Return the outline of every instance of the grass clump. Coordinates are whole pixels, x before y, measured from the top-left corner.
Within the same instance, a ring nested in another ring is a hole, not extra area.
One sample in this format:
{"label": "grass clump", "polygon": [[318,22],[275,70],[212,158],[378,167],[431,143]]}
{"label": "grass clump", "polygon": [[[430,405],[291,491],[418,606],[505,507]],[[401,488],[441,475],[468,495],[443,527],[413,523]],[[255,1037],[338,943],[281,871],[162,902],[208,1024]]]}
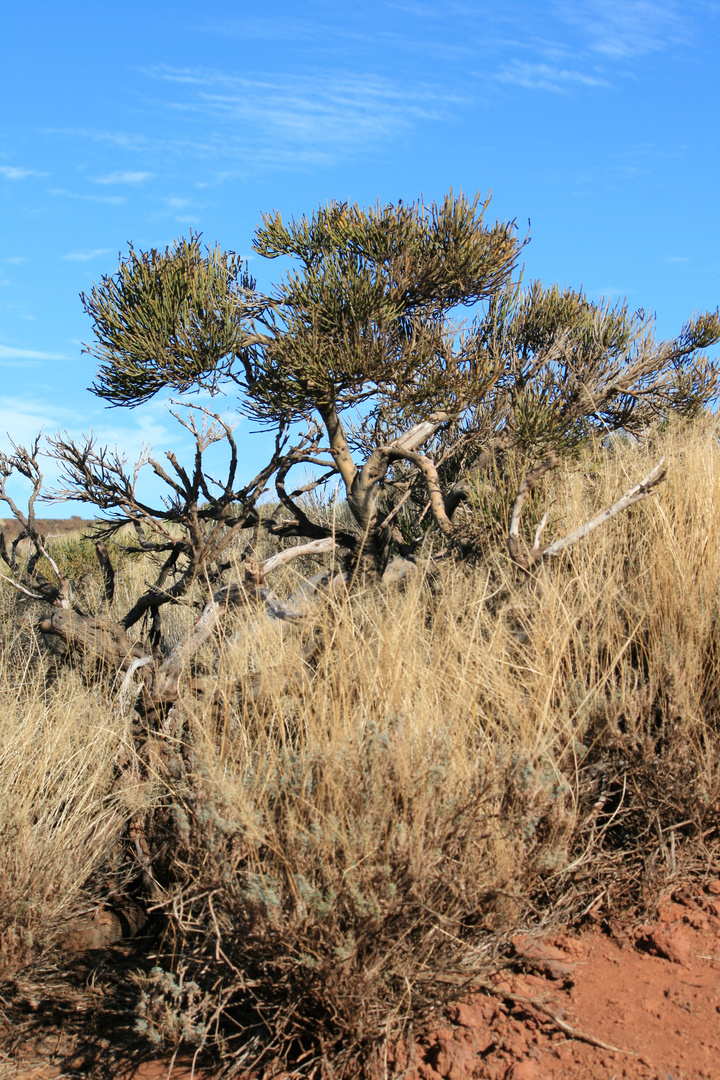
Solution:
{"label": "grass clump", "polygon": [[[489,965],[520,926],[643,912],[668,882],[687,872],[717,872],[720,817],[720,454],[712,424],[667,429],[637,444],[615,443],[601,452],[602,468],[579,462],[553,476],[545,489],[559,531],[587,520],[666,456],[669,478],[656,494],[530,577],[518,574],[497,545],[472,566],[452,564],[394,585],[330,599],[304,631],[274,623],[242,636],[229,624],[224,638],[208,647],[221,674],[211,701],[186,693],[173,709],[172,723],[144,732],[137,784],[120,799],[113,759],[128,722],[113,713],[113,692],[70,671],[47,690],[40,664],[5,682],[2,726],[19,765],[2,770],[4,856],[10,866],[4,933],[28,927],[28,948],[50,951],[56,940],[47,928],[82,895],[106,901],[113,876],[163,918],[161,936],[133,976],[135,1033],[155,1046],[212,1049],[231,1075],[263,1063],[292,1065],[301,1074],[357,1073],[396,1034]],[[148,854],[129,886],[123,824],[140,824]],[[29,881],[41,863],[48,868],[31,915],[21,915]],[[18,670],[16,638],[7,639],[5,670]]]}

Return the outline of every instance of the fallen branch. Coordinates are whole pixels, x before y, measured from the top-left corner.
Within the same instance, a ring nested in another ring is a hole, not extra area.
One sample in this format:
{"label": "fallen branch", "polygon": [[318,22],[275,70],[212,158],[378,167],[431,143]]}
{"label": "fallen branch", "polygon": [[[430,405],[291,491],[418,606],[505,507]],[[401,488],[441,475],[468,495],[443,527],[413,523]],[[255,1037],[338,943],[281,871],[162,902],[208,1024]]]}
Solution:
{"label": "fallen branch", "polygon": [[1,579],[7,582],[13,587],[30,598],[40,600],[46,599],[45,597],[31,591],[13,579],[3,574],[0,574],[0,579]]}
{"label": "fallen branch", "polygon": [[521,515],[525,502],[540,480],[546,473],[560,464],[560,459],[553,450],[542,464],[528,474],[521,485],[515,500],[507,542],[509,554],[514,561],[527,570],[531,569],[542,558],[543,550],[540,546],[542,528],[538,529],[533,548],[528,556],[522,552],[519,530]]}
{"label": "fallen branch", "polygon": [[305,622],[308,617],[307,613],[290,608],[270,589],[250,583],[243,584],[230,583],[217,591],[206,605],[190,632],[175,645],[157,672],[153,681],[152,698],[154,703],[173,700],[178,696],[181,675],[197,652],[217,628],[220,615],[229,608],[255,600],[263,604],[268,615],[274,619],[296,623]]}
{"label": "fallen branch", "polygon": [[664,457],[653,470],[635,487],[623,495],[614,505],[602,512],[589,522],[575,530],[566,537],[551,544],[543,552],[543,557],[553,557],[572,545],[598,527],[611,519],[632,505],[646,498],[651,492],[653,488],[663,481],[667,474]]}
{"label": "fallen branch", "polygon": [[245,562],[246,582],[259,585],[263,585],[267,575],[275,570],[301,556],[332,552],[337,546],[333,536],[314,540],[302,545],[287,548],[260,562],[249,559]]}
{"label": "fallen branch", "polygon": [[121,715],[125,713],[130,697],[130,689],[133,678],[137,670],[154,662],[152,656],[147,656],[134,659],[130,665],[125,675],[118,694],[118,707]]}

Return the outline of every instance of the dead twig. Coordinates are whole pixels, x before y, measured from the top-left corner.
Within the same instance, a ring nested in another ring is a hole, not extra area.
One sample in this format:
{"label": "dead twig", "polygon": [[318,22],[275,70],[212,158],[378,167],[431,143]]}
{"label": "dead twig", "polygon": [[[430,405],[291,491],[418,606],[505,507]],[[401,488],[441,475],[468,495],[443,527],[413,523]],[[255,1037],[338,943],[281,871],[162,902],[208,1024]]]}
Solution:
{"label": "dead twig", "polygon": [[547,1016],[557,1027],[571,1038],[576,1040],[585,1042],[598,1048],[611,1052],[637,1056],[634,1051],[626,1050],[607,1043],[586,1032],[572,1026],[562,1019],[554,1010],[539,999],[511,992],[503,989],[483,980],[473,984],[491,995],[516,1004],[527,1005]]}

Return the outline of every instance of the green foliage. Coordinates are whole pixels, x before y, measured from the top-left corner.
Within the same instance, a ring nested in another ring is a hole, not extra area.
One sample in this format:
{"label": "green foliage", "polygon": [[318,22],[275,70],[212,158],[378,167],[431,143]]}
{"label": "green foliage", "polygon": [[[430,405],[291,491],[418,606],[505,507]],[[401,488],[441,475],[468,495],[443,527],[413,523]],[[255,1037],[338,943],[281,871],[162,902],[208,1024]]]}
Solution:
{"label": "green foliage", "polygon": [[[162,253],[130,254],[113,278],[104,278],[83,301],[95,324],[101,367],[93,390],[114,404],[137,404],[161,389],[219,388],[224,380],[241,388],[241,411],[285,434],[291,422],[307,423],[304,447],[290,451],[292,462],[328,467],[323,484],[341,476],[358,535],[364,537],[371,572],[383,572],[390,542],[383,522],[396,497],[404,499],[403,532],[415,506],[420,532],[436,524],[447,538],[453,528],[441,514],[442,500],[457,481],[476,482],[483,463],[519,453],[522,473],[539,454],[571,452],[615,431],[637,433],[670,416],[694,417],[718,396],[720,365],[703,351],[720,342],[720,311],[701,314],[687,323],[675,340],[656,341],[652,318],[621,303],[595,302],[579,290],[533,282],[524,288],[516,266],[522,248],[513,223],[485,223],[488,202],[450,194],[441,202],[362,207],[334,202],[287,225],[278,212],[265,215],[253,242],[258,256],[295,260],[268,297],[259,293],[235,256],[216,249],[202,257],[197,236]],[[318,537],[317,526],[283,493],[284,507],[294,515],[291,535]],[[427,431],[408,453],[386,450],[389,444],[420,423]],[[332,460],[319,456],[321,433],[327,436]],[[279,460],[268,465],[268,474],[288,472]],[[426,428],[432,415],[443,418]]]}
{"label": "green foliage", "polygon": [[234,253],[221,251],[217,245],[203,256],[198,235],[189,238],[177,240],[173,248],[137,253],[132,246],[114,276],[104,276],[82,300],[85,310],[92,317],[97,344],[86,349],[101,362],[94,392],[116,405],[136,405],[146,401],[167,385],[179,391],[200,384],[213,387],[227,358],[243,352],[247,330],[243,299],[256,285],[241,260]]}
{"label": "green foliage", "polygon": [[287,414],[299,416],[327,404],[352,406],[378,393],[398,397],[423,367],[430,366],[447,343],[446,315],[451,308],[488,299],[507,284],[520,249],[511,223],[484,224],[487,202],[448,195],[442,204],[403,204],[367,209],[335,203],[305,219],[284,226],[279,214],[267,215],[255,238],[255,251],[268,257],[295,256],[302,269],[290,271],[276,289],[277,313],[274,338],[249,390],[252,411],[276,422]]}
{"label": "green foliage", "polygon": [[[368,210],[334,203],[308,218],[284,226],[280,214],[268,215],[255,237],[255,251],[271,259],[281,255],[298,257],[303,269],[290,272],[278,285],[272,298],[261,297],[234,256],[215,250],[202,259],[198,238],[178,242],[173,250],[138,255],[132,250],[114,277],[106,277],[82,300],[95,325],[99,345],[91,351],[102,363],[93,391],[116,404],[139,404],[163,387],[178,389],[211,384],[222,376],[240,378],[249,396],[251,413],[277,422],[305,414],[324,402],[355,404],[383,387],[397,393],[419,365],[431,363],[445,332],[444,317],[450,308],[488,299],[507,284],[520,248],[511,223],[484,225],[485,202],[449,195],[442,204],[401,204]],[[240,357],[245,370],[237,377],[232,358]]]}
{"label": "green foliage", "polygon": [[[246,394],[245,409],[254,417],[280,425],[332,407],[339,412],[365,403],[366,431],[396,430],[438,408],[461,414],[462,430],[480,444],[497,438],[530,451],[577,446],[592,430],[638,429],[671,410],[695,415],[718,391],[717,365],[698,353],[720,341],[719,312],[702,314],[687,324],[676,340],[656,343],[646,314],[629,312],[626,304],[593,303],[580,291],[535,283],[524,289],[512,276],[521,248],[512,223],[485,224],[488,202],[449,195],[441,202],[362,207],[334,203],[287,225],[278,213],[266,214],[253,242],[256,253],[266,258],[291,257],[300,265],[284,274],[271,297],[262,296],[236,256],[216,248],[202,256],[197,235],[164,252],[130,253],[113,277],[104,277],[82,301],[94,322],[98,345],[90,351],[102,362],[93,390],[114,404],[138,404],[164,388],[183,390],[202,385],[216,389],[225,377],[241,384]],[[457,323],[454,313],[462,306],[476,309],[469,325]]]}

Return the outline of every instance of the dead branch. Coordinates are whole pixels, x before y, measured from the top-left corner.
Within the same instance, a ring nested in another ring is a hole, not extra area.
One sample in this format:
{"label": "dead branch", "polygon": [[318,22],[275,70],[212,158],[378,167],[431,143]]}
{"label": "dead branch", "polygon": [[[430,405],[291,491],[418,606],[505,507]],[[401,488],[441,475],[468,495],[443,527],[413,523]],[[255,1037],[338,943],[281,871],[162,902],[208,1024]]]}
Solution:
{"label": "dead branch", "polygon": [[307,621],[308,613],[294,609],[283,603],[271,589],[251,583],[243,585],[233,582],[217,591],[207,604],[189,633],[177,643],[156,673],[153,681],[152,700],[156,703],[174,700],[178,694],[181,675],[202,646],[218,627],[221,615],[231,607],[256,601],[264,605],[267,614],[271,618],[292,623],[301,623]]}
{"label": "dead branch", "polygon": [[149,656],[135,658],[127,669],[118,693],[118,707],[121,715],[125,713],[130,702],[130,698],[132,681],[137,670],[153,663],[153,657]]}
{"label": "dead branch", "polygon": [[[46,549],[45,540],[36,525],[35,504],[43,489],[43,476],[39,466],[40,442],[40,433],[30,449],[12,443],[14,453],[10,456],[0,453],[0,500],[5,502],[22,528],[12,547],[9,557],[3,536],[0,554],[17,578],[19,574],[16,552],[20,539],[28,538],[36,551],[28,565],[28,571],[19,582],[13,581],[29,596],[35,589],[43,589],[46,595],[40,598],[49,599],[58,607],[69,609],[72,596],[70,580],[61,573],[57,564]],[[31,483],[32,489],[28,499],[28,508],[26,514],[21,511],[7,491],[7,481],[14,473],[18,473]],[[58,583],[56,588],[48,589],[47,583],[34,581],[34,570],[41,557],[46,559]]]}
{"label": "dead branch", "polygon": [[627,492],[612,506],[602,512],[589,522],[575,530],[566,537],[551,544],[543,552],[543,557],[553,557],[574,544],[596,528],[610,520],[629,507],[646,498],[658,484],[664,480],[667,474],[664,457],[658,464],[638,485]]}
{"label": "dead branch", "polygon": [[542,535],[549,516],[546,511],[537,529],[532,547],[527,554],[522,551],[519,530],[522,511],[528,496],[544,474],[560,463],[554,451],[544,462],[529,474],[521,486],[515,501],[507,543],[509,553],[514,562],[528,572],[544,559],[554,557],[572,546],[590,533],[634,504],[645,499],[667,474],[664,457],[659,463],[641,482],[623,495],[617,502],[566,536],[547,545],[542,545]]}
{"label": "dead branch", "polygon": [[285,549],[259,563],[247,558],[245,565],[246,583],[260,586],[264,584],[266,575],[299,557],[305,555],[312,555],[334,551],[337,546],[335,539],[331,536],[311,541],[309,543]]}
{"label": "dead branch", "polygon": [[478,981],[472,980],[473,985],[494,996],[513,1003],[529,1006],[547,1016],[557,1028],[573,1039],[584,1042],[609,1052],[625,1054],[636,1056],[633,1051],[628,1051],[604,1042],[590,1034],[572,1026],[562,1019],[557,1012],[544,1003],[541,999],[513,993],[484,980]]}
{"label": "dead branch", "polygon": [[[519,530],[521,515],[525,502],[543,476],[549,471],[559,466],[560,460],[555,452],[551,451],[545,461],[527,475],[519,490],[514,503],[507,544],[511,558],[525,569],[528,570],[543,557],[539,547],[532,550],[530,554],[526,556],[522,551]],[[538,542],[541,537],[535,537]]]}
{"label": "dead branch", "polygon": [[0,573],[0,578],[8,583],[17,590],[30,598],[40,600],[47,599],[39,594],[32,592],[14,579]]}
{"label": "dead branch", "polygon": [[141,644],[131,644],[121,625],[102,618],[82,615],[68,607],[54,606],[50,615],[40,620],[37,625],[40,632],[57,636],[68,645],[70,649],[97,660],[114,670],[122,670],[136,658],[143,658],[145,654]]}
{"label": "dead branch", "polygon": [[114,597],[115,583],[115,573],[105,544],[99,539],[95,544],[96,553],[103,577],[104,592],[106,611],[112,603]]}
{"label": "dead branch", "polygon": [[[155,645],[160,636],[159,619],[161,606],[182,601],[199,578],[216,587],[222,573],[230,567],[226,554],[241,530],[256,527],[260,519],[256,505],[273,473],[287,464],[296,462],[306,450],[316,448],[319,433],[317,427],[310,427],[296,445],[288,448],[284,430],[278,431],[270,460],[252,480],[239,490],[235,488],[238,456],[232,428],[222,417],[199,408],[203,423],[199,423],[192,412],[187,419],[172,413],[193,437],[195,444],[192,468],[185,468],[174,453],[167,454],[170,470],[144,453],[131,471],[121,455],[96,447],[92,438],[76,444],[68,435],[50,440],[53,455],[61,464],[65,484],[54,497],[73,498],[99,506],[111,515],[105,527],[95,531],[98,541],[112,536],[126,523],[134,527],[138,546],[128,550],[167,555],[156,577],[119,622],[126,631],[147,615],[153,621],[151,639]],[[137,496],[138,473],[148,463],[171,491],[163,506],[152,506]],[[227,475],[220,481],[204,473],[203,456],[210,445],[224,441],[230,451]],[[105,584],[106,609],[113,592],[112,567],[98,550]]]}

